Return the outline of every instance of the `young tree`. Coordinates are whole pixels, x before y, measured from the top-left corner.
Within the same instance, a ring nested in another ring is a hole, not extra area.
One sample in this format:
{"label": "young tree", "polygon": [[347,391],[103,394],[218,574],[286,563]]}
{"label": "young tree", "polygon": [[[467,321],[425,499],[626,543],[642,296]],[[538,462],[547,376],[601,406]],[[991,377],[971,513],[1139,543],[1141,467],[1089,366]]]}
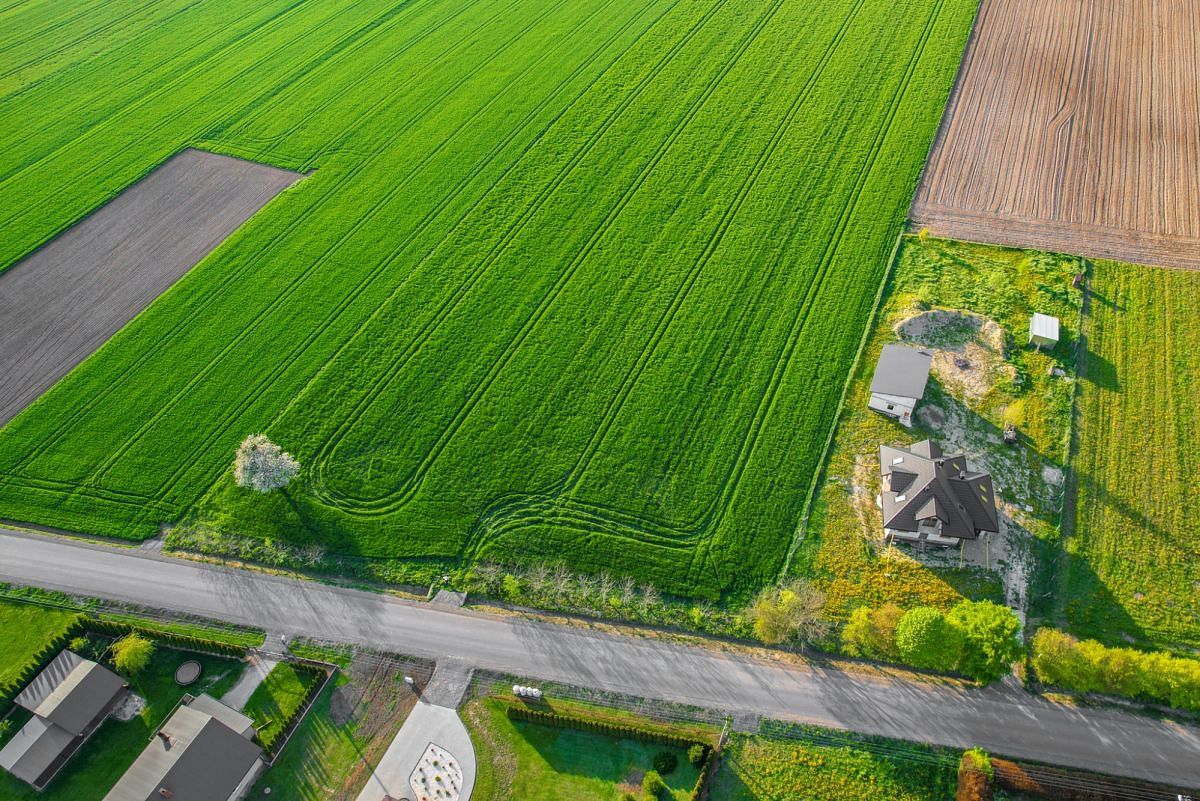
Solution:
{"label": "young tree", "polygon": [[962,649],[962,634],[948,622],[940,610],[925,605],[906,611],[897,625],[896,640],[899,655],[905,662],[919,668],[946,670],[956,670]]}
{"label": "young tree", "polygon": [[1021,643],[1019,638],[1020,622],[1013,610],[990,601],[970,601],[964,600],[955,605],[947,616],[947,621],[963,635],[963,649],[959,665],[962,672],[980,681],[987,682],[997,680],[1009,672],[1014,661],[1020,657]]}
{"label": "young tree", "polygon": [[821,638],[828,630],[828,623],[823,616],[825,597],[823,593],[806,580],[796,579],[783,587],[763,589],[748,610],[747,615],[753,624],[756,635],[767,644],[777,644],[790,640],[809,642]]}
{"label": "young tree", "polygon": [[899,606],[889,603],[878,608],[862,607],[855,609],[842,632],[843,649],[848,655],[885,660],[895,659],[899,656],[896,644],[896,628],[904,612]]}
{"label": "young tree", "polygon": [[264,493],[283,488],[295,477],[299,470],[299,463],[289,454],[261,434],[247,436],[237,450],[234,463],[235,482],[240,486]]}
{"label": "young tree", "polygon": [[1032,639],[1032,661],[1035,671],[1042,682],[1082,692],[1097,691],[1102,685],[1097,668],[1081,650],[1079,641],[1075,637],[1053,628],[1040,628]]}
{"label": "young tree", "polygon": [[114,642],[111,647],[112,661],[117,670],[129,674],[135,674],[145,669],[154,653],[155,647],[152,641],[134,632],[131,632]]}

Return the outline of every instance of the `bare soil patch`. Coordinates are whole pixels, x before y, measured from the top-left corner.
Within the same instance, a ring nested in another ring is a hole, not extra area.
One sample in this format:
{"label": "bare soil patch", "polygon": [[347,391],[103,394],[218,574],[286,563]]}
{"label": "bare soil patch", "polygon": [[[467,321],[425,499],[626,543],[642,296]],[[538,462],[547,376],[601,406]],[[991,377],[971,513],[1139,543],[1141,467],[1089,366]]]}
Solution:
{"label": "bare soil patch", "polygon": [[1148,264],[1200,268],[1200,104],[1196,103],[1200,74],[1200,0],[1163,3],[1152,0],[983,0],[970,45],[910,214],[914,222],[939,236],[1043,249]]}
{"label": "bare soil patch", "polygon": [[80,222],[0,275],[0,409],[0,426],[7,422],[109,339],[271,199],[303,176],[289,171],[188,148],[179,153]]}

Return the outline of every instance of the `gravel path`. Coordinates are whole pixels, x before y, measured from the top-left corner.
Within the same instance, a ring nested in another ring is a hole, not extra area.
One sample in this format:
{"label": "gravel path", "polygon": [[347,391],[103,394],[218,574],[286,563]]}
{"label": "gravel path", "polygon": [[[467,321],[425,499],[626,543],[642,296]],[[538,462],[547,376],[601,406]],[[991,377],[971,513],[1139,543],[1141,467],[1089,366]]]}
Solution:
{"label": "gravel path", "polygon": [[10,420],[111,337],[271,199],[303,176],[289,171],[191,149],[179,153],[105,205],[0,275],[0,390],[0,426]]}

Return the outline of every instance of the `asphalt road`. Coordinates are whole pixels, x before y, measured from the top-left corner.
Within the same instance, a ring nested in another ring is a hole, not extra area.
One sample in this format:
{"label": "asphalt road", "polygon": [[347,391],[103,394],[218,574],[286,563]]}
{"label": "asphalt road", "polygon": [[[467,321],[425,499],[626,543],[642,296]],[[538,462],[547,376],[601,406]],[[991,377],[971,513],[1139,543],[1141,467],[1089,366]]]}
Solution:
{"label": "asphalt road", "polygon": [[211,617],[280,632],[362,644],[416,656],[457,658],[482,668],[647,697],[957,747],[979,746],[991,752],[1190,787],[1200,787],[1200,728],[1110,710],[1080,709],[1055,704],[1008,687],[973,689],[816,667],[797,667],[654,640],[627,637],[520,619],[429,607],[376,594],[180,560],[146,552],[0,530],[0,579]]}

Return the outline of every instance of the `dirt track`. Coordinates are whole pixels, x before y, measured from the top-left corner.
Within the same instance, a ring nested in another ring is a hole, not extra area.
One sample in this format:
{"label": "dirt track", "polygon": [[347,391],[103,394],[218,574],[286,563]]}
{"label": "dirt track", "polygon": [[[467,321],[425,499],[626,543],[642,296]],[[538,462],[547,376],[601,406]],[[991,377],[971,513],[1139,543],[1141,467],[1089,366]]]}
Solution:
{"label": "dirt track", "polygon": [[912,208],[913,221],[940,235],[1160,265],[1200,268],[1200,0],[985,0],[948,109]]}
{"label": "dirt track", "polygon": [[190,269],[268,201],[302,176],[284,170],[190,149],[180,153],[83,220],[0,275],[0,426],[7,422],[95,350]]}

